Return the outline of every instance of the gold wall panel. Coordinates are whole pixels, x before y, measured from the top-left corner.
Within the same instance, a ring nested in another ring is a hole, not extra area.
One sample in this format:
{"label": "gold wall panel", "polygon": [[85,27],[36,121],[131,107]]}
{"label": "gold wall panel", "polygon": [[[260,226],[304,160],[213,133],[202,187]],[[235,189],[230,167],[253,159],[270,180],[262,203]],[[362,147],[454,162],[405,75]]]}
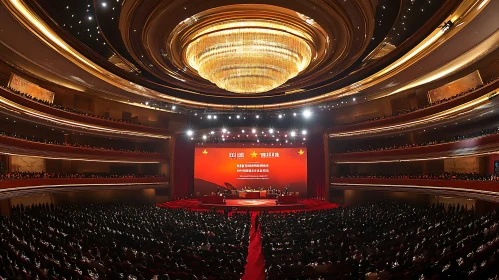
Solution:
{"label": "gold wall panel", "polygon": [[442,86],[428,91],[428,99],[430,103],[436,102],[442,100],[450,98],[455,95],[469,90],[483,84],[481,77],[478,70],[477,70],[461,78]]}

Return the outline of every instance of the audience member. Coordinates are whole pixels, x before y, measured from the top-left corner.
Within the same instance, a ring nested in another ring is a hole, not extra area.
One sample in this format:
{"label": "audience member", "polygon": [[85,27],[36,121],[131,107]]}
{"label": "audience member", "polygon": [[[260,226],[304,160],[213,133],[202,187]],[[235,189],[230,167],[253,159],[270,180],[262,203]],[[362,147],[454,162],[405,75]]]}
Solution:
{"label": "audience member", "polygon": [[348,149],[347,153],[361,152],[370,151],[377,151],[398,149],[418,147],[423,146],[427,146],[465,140],[489,135],[498,134],[499,132],[499,127],[495,127],[493,128],[485,129],[475,132],[470,133],[463,135],[449,137],[442,140],[435,140],[418,143],[412,144],[393,145],[389,146],[375,147],[370,146],[367,148],[360,148],[349,150]]}
{"label": "audience member", "polygon": [[476,173],[461,173],[445,172],[447,173],[433,174],[363,174],[347,175],[332,177],[335,178],[365,178],[388,179],[420,179],[443,180],[459,180],[482,181],[499,181],[499,176],[494,175],[483,175]]}
{"label": "audience member", "polygon": [[496,211],[481,217],[459,205],[445,208],[441,205],[429,207],[391,203],[377,203],[336,209],[307,212],[261,214],[262,243],[266,262],[268,279],[438,279],[495,279],[499,273],[499,236],[497,230],[499,218]]}
{"label": "audience member", "polygon": [[107,117],[106,116],[87,113],[71,108],[69,108],[39,99],[30,95],[30,94],[18,91],[18,90],[8,87],[1,87],[11,92],[30,99],[37,102],[53,108],[62,110],[73,113],[90,117],[108,120],[118,122],[133,124],[139,125],[143,125],[143,124],[137,121],[126,120]]}
{"label": "audience member", "polygon": [[99,147],[95,147],[91,145],[74,143],[65,142],[52,140],[42,139],[38,139],[34,137],[28,137],[20,135],[16,133],[10,133],[2,131],[0,131],[0,136],[5,136],[24,140],[41,143],[55,145],[59,145],[72,147],[92,149],[96,149],[127,152],[148,153],[152,153],[147,151],[141,150],[121,149],[109,148]]}
{"label": "audience member", "polygon": [[479,85],[475,87],[447,98],[442,99],[431,102],[427,105],[398,111],[391,114],[362,120],[351,122],[344,123],[343,125],[352,125],[356,124],[369,122],[374,121],[390,118],[406,114],[424,109],[448,102],[455,99],[459,98],[475,91],[494,82],[499,79],[498,77],[491,80],[483,85]]}
{"label": "audience member", "polygon": [[105,205],[79,205],[60,207],[50,207],[46,204],[32,207],[17,206],[12,209],[13,218],[0,218],[0,279],[157,279],[161,280],[222,279],[239,280],[244,271],[249,238],[250,216],[246,214],[234,214],[228,217],[216,212],[192,212],[179,209],[156,208],[152,205],[113,204]]}
{"label": "audience member", "polygon": [[46,178],[44,179],[57,178],[134,178],[157,177],[163,177],[166,175],[162,174],[155,175],[153,174],[136,174],[116,173],[94,172],[68,173],[60,173],[38,172],[22,172],[7,172],[0,175],[0,180],[12,180],[31,179]]}

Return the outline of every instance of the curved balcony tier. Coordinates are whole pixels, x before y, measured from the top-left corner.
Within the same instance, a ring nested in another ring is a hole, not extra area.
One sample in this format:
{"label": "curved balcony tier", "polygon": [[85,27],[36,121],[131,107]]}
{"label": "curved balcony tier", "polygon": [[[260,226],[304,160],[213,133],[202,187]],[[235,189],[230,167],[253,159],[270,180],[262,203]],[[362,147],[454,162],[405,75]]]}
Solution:
{"label": "curved balcony tier", "polygon": [[368,163],[391,162],[398,162],[443,159],[470,156],[480,156],[499,152],[499,134],[493,134],[460,141],[424,146],[413,147],[385,150],[368,151],[347,153],[339,153],[331,155],[331,161],[338,163]]}
{"label": "curved balcony tier", "polygon": [[361,136],[372,136],[373,134],[382,135],[393,133],[399,133],[401,129],[417,128],[421,128],[426,125],[432,125],[438,122],[447,121],[458,116],[462,115],[488,103],[491,98],[494,97],[499,86],[499,78],[492,82],[472,92],[462,96],[437,105],[432,106],[409,113],[387,118],[355,124],[335,127],[331,128],[328,132],[330,137],[334,138],[338,137]]}
{"label": "curved balcony tier", "polygon": [[95,190],[124,189],[138,189],[149,188],[166,187],[169,185],[167,177],[147,177],[143,178],[55,178],[33,179],[8,180],[0,181],[0,199],[4,199],[19,196],[24,196],[41,193],[45,193],[59,191],[72,191]]}
{"label": "curved balcony tier", "polygon": [[367,178],[332,178],[330,181],[330,190],[359,190],[378,191],[401,192],[412,192],[428,194],[463,197],[489,201],[499,203],[499,181],[481,181],[459,180],[436,180],[414,179],[389,179]]}
{"label": "curved balcony tier", "polygon": [[79,160],[89,161],[110,162],[137,163],[162,163],[169,162],[169,157],[167,154],[157,153],[147,153],[109,150],[67,146],[36,142],[0,135],[0,154],[24,156],[37,157],[52,159]]}
{"label": "curved balcony tier", "polygon": [[85,130],[85,132],[106,135],[134,137],[141,137],[163,139],[170,138],[171,132],[165,129],[145,126],[130,123],[120,122],[89,116],[79,114],[52,107],[14,93],[9,90],[4,88],[0,88],[0,107],[10,111],[26,117],[30,117],[31,122],[34,120],[44,124],[48,121],[59,126],[63,126]]}

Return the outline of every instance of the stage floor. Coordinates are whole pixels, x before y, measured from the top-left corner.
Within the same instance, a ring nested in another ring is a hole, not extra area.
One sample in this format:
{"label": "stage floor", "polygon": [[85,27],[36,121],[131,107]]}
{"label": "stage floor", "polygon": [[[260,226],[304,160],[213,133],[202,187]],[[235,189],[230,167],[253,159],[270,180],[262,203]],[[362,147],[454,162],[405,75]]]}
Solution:
{"label": "stage floor", "polygon": [[283,209],[294,210],[301,209],[305,207],[302,203],[288,204],[284,204],[276,205],[276,199],[226,199],[226,205],[220,204],[206,204],[200,203],[200,207],[209,209],[213,208],[220,209],[226,209],[226,208],[230,209],[237,208],[237,210],[252,210],[256,211],[275,210]]}
{"label": "stage floor", "polygon": [[214,204],[202,204],[198,199],[186,199],[184,200],[176,200],[158,204],[159,207],[172,208],[186,208],[197,211],[206,211],[214,208],[218,210],[222,210],[227,209],[232,211],[235,206],[239,212],[239,210],[262,211],[283,211],[306,210],[310,211],[313,210],[319,210],[335,208],[339,205],[320,200],[304,199],[300,200],[298,204],[288,204],[276,205],[276,199],[226,199],[226,205]]}

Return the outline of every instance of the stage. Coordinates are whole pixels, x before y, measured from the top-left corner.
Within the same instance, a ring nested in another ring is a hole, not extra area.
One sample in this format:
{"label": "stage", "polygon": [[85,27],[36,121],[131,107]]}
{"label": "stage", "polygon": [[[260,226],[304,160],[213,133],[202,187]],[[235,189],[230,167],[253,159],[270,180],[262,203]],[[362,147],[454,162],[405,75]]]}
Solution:
{"label": "stage", "polygon": [[281,204],[277,204],[275,199],[226,199],[224,204],[216,204],[200,203],[200,208],[212,209],[214,208],[218,210],[228,209],[231,210],[235,209],[240,210],[264,211],[285,209],[288,210],[296,210],[303,209],[304,205],[301,203]]}
{"label": "stage", "polygon": [[217,210],[234,210],[234,208],[240,211],[244,211],[248,210],[253,211],[290,211],[303,210],[308,211],[329,209],[338,207],[339,205],[327,202],[322,200],[304,199],[300,200],[299,203],[291,204],[286,204],[276,205],[276,199],[226,199],[225,204],[203,204],[197,199],[185,199],[183,200],[176,200],[158,204],[159,207],[172,208],[176,209],[179,208],[184,208],[196,211],[207,211],[214,208]]}

